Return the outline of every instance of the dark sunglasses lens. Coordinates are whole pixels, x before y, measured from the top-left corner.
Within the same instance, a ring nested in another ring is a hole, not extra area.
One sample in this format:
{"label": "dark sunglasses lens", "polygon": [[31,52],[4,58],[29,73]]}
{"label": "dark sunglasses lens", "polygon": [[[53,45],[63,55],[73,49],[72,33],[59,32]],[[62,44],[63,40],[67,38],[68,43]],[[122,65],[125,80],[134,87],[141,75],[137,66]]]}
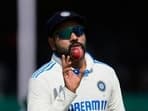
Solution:
{"label": "dark sunglasses lens", "polygon": [[68,27],[61,31],[60,31],[57,33],[61,39],[69,39],[71,35],[72,32],[76,34],[78,37],[82,35],[83,33],[84,35],[84,27],[80,26],[76,26],[72,27]]}
{"label": "dark sunglasses lens", "polygon": [[72,31],[72,30],[67,28],[67,29],[64,30],[58,33],[60,38],[65,39],[69,39],[71,35]]}
{"label": "dark sunglasses lens", "polygon": [[82,36],[80,35],[84,34],[84,27],[80,26],[77,26],[73,28],[73,32],[78,36]]}

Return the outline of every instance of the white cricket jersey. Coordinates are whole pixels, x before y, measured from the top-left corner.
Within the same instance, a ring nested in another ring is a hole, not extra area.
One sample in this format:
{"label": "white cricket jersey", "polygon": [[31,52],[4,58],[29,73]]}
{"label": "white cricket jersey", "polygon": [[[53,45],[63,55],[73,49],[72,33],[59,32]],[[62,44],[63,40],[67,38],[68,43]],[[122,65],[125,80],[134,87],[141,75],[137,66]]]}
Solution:
{"label": "white cricket jersey", "polygon": [[93,59],[87,52],[85,55],[87,67],[84,73],[84,76],[81,81],[80,85],[75,93],[72,92],[65,87],[64,82],[62,71],[61,62],[59,58],[57,56],[53,54],[51,61],[44,65],[35,72],[33,74],[31,78],[29,83],[28,100],[28,111],[125,111],[124,105],[121,92],[119,81],[113,68],[103,63]]}

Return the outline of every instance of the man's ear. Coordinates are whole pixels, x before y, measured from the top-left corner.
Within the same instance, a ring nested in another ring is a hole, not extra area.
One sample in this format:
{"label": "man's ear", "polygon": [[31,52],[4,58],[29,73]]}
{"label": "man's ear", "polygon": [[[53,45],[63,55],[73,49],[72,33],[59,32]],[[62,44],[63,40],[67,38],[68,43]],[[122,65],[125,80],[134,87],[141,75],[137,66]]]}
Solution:
{"label": "man's ear", "polygon": [[55,47],[55,39],[50,37],[48,37],[48,42],[52,50],[53,50],[57,49]]}

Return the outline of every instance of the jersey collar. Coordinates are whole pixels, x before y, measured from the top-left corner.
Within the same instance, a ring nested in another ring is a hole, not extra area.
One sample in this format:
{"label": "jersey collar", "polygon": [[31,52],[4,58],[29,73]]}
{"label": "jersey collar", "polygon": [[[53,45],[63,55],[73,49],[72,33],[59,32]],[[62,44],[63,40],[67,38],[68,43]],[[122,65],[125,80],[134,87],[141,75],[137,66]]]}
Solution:
{"label": "jersey collar", "polygon": [[[87,65],[85,71],[84,72],[84,76],[88,76],[88,74],[92,74],[91,73],[93,70],[92,71],[93,67],[92,69],[94,62],[93,64],[93,59],[91,55],[87,52],[85,53],[86,65]],[[52,57],[51,58],[52,60],[56,62],[60,65],[61,65],[61,61],[59,57],[57,56],[55,56],[57,55],[53,53]]]}

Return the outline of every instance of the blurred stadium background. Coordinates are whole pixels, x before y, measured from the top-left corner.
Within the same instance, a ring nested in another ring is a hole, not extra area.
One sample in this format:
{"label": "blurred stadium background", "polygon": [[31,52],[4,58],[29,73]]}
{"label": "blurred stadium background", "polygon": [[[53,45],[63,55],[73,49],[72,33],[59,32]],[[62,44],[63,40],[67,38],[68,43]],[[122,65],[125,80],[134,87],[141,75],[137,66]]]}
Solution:
{"label": "blurred stadium background", "polygon": [[6,0],[2,0],[0,4],[0,52],[0,111],[25,111],[26,101],[26,97],[27,83],[27,76],[30,76],[33,71],[40,66],[45,62],[49,60],[50,54],[50,50],[48,47],[45,26],[48,17],[52,15],[52,13],[60,9],[67,9],[74,10],[79,13],[87,17],[89,30],[88,35],[88,49],[90,50],[91,54],[101,61],[103,61],[114,67],[118,75],[121,85],[123,96],[124,101],[127,111],[148,111],[148,68],[147,37],[148,37],[146,21],[147,21],[148,11],[146,1],[122,0],[109,1],[105,1],[61,0]]}

